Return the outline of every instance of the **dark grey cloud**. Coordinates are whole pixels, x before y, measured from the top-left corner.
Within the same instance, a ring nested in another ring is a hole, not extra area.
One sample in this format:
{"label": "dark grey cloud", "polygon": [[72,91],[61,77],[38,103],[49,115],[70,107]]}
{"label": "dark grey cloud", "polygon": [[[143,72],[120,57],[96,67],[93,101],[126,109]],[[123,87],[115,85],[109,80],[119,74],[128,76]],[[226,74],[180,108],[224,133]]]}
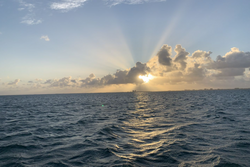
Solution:
{"label": "dark grey cloud", "polygon": [[90,74],[90,76],[83,80],[81,80],[82,84],[81,85],[82,87],[95,86],[100,86],[116,84],[124,84],[133,83],[137,84],[142,83],[142,80],[137,77],[140,75],[145,75],[150,72],[150,69],[147,65],[140,62],[137,62],[135,66],[128,70],[117,70],[113,75],[109,74],[101,78],[94,78],[96,77],[92,74]]}
{"label": "dark grey cloud", "polygon": [[250,66],[250,52],[244,52],[240,51],[236,48],[232,48],[231,51],[224,56],[223,57],[219,55],[218,57],[217,55],[216,61],[215,61],[210,65],[212,69],[213,68],[217,69],[228,68],[249,68]]}
{"label": "dark grey cloud", "polygon": [[128,83],[135,84],[139,84],[143,82],[140,78],[139,80],[139,75],[145,75],[149,73],[150,72],[150,68],[146,65],[146,63],[137,62],[135,66],[127,70],[117,70],[114,74],[110,74],[106,75],[101,78],[96,78],[94,74],[90,74],[87,78],[83,79],[73,79],[70,77],[66,77],[59,79],[51,79],[47,80],[42,84],[47,85],[50,87],[100,87],[104,87],[102,86],[117,84],[115,85],[122,84],[130,84]]}
{"label": "dark grey cloud", "polygon": [[185,70],[187,62],[186,61],[188,57],[189,53],[185,51],[184,47],[183,49],[181,45],[176,45],[175,52],[177,53],[174,59],[174,62],[178,62],[181,66],[181,70]]}
{"label": "dark grey cloud", "polygon": [[214,75],[216,77],[229,77],[236,76],[240,76],[244,75],[245,69],[246,68],[222,68],[224,69],[219,69],[219,73]]}
{"label": "dark grey cloud", "polygon": [[163,45],[159,52],[157,54],[158,58],[158,62],[162,65],[169,66],[171,66],[172,62],[172,60],[170,56],[171,56],[172,49],[171,46],[165,45]]}
{"label": "dark grey cloud", "polygon": [[198,81],[203,80],[206,76],[206,70],[199,65],[200,64],[195,64],[194,67],[191,67],[187,69],[187,73],[185,75],[185,80],[190,82],[194,81]]}
{"label": "dark grey cloud", "polygon": [[53,83],[53,80],[51,79],[46,80],[43,84],[49,84]]}

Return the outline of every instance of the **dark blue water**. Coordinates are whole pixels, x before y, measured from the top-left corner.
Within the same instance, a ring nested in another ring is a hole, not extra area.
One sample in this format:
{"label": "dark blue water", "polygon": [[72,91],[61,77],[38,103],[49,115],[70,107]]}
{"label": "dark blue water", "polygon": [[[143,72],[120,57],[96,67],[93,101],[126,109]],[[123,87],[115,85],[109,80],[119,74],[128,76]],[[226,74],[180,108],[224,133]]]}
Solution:
{"label": "dark blue water", "polygon": [[46,95],[12,96],[0,96],[0,166],[116,166],[230,166],[250,166],[250,90],[218,90],[214,91],[161,92],[112,93],[96,94]]}

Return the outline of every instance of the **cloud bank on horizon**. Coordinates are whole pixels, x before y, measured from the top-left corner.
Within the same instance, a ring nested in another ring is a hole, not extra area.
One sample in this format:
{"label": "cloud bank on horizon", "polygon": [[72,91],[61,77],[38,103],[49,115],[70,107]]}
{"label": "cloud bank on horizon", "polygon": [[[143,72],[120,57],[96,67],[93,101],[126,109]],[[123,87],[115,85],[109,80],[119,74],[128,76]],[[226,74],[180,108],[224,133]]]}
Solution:
{"label": "cloud bank on horizon", "polygon": [[[198,50],[191,54],[184,49],[181,45],[176,45],[174,49],[175,55],[172,55],[172,47],[167,45],[163,45],[157,54],[146,63],[137,62],[134,67],[132,67],[126,70],[118,70],[112,74],[108,74],[100,78],[96,77],[92,72],[87,78],[80,78],[64,77],[60,79],[49,79],[45,80],[41,79],[37,79],[24,84],[24,87],[28,87],[38,89],[62,89],[67,88],[84,89],[93,89],[106,88],[118,85],[127,85],[131,84],[136,86],[147,85],[153,90],[158,86],[164,86],[166,91],[173,85],[177,85],[182,89],[188,89],[188,84],[194,85],[197,87],[225,88],[234,88],[231,86],[247,87],[250,83],[250,52],[244,52],[235,47],[231,48],[231,51],[227,52],[224,56],[218,55],[215,61],[211,57],[212,52]],[[144,83],[139,77],[139,75],[150,75],[154,75],[154,79],[148,83]],[[6,87],[18,87],[19,79],[5,84]]]}

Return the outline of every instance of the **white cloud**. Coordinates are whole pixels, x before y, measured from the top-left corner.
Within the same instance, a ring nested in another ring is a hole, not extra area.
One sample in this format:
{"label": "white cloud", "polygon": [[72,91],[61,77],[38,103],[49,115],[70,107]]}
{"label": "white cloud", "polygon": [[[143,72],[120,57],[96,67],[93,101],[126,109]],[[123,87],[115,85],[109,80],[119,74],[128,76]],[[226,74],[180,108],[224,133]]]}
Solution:
{"label": "white cloud", "polygon": [[42,21],[40,20],[36,20],[38,19],[24,17],[21,22],[22,23],[30,25],[34,25],[42,23]]}
{"label": "white cloud", "polygon": [[106,1],[108,5],[113,6],[118,5],[123,3],[124,4],[141,4],[151,2],[162,2],[166,0],[103,0]]}
{"label": "white cloud", "polygon": [[46,41],[50,41],[49,37],[46,35],[45,36],[41,36],[40,40],[41,39],[44,39]]}
{"label": "white cloud", "polygon": [[[50,5],[50,8],[55,10],[59,10],[68,11],[75,8],[81,7],[87,0],[61,0],[61,2],[55,2]],[[166,0],[102,0],[104,1],[110,6],[114,6],[120,4],[141,4],[149,2],[162,2]]]}
{"label": "white cloud", "polygon": [[25,9],[29,11],[30,12],[32,12],[35,7],[35,5],[34,4],[30,4],[23,1],[24,0],[19,0],[20,6],[21,6],[23,7],[17,9],[20,10],[20,11]]}
{"label": "white cloud", "polygon": [[[156,88],[160,90],[175,89],[198,89],[206,87],[217,88],[223,88],[246,87],[250,84],[250,73],[249,52],[243,52],[238,49],[234,48],[229,52],[215,61],[211,57],[212,52],[207,52],[198,50],[191,54],[184,49],[181,45],[176,45],[175,50],[175,55],[171,56],[172,47],[164,44],[159,53],[146,63],[137,62],[134,67],[124,70],[118,70],[112,74],[108,74],[101,77],[96,77],[93,73],[85,78],[79,78],[65,77],[57,79],[50,79],[46,80],[38,79],[32,81],[28,81],[27,86],[33,89],[40,88],[50,90],[50,89],[67,90],[71,91],[72,89],[79,90],[102,89],[124,85],[128,87],[132,85],[138,87],[145,85],[142,80],[139,79],[139,75],[146,75],[150,74],[156,77],[147,84],[153,89]],[[16,86],[20,80],[18,79],[5,85]],[[41,36],[41,39],[47,40],[48,36]],[[222,62],[227,64],[222,64],[222,67],[217,64],[222,61]],[[230,64],[236,64],[233,66]]]}
{"label": "white cloud", "polygon": [[75,8],[81,7],[87,0],[64,0],[61,2],[55,2],[51,4],[50,8],[56,10],[61,10],[68,11]]}

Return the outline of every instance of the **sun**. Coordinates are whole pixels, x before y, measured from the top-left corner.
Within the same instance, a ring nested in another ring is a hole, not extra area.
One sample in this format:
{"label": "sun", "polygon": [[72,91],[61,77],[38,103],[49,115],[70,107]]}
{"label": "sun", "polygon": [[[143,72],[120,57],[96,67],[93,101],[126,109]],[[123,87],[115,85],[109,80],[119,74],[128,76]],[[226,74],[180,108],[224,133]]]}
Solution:
{"label": "sun", "polygon": [[154,77],[150,74],[147,75],[142,75],[144,76],[140,75],[139,74],[139,78],[143,80],[145,82],[143,83],[148,83],[150,79],[151,81]]}

